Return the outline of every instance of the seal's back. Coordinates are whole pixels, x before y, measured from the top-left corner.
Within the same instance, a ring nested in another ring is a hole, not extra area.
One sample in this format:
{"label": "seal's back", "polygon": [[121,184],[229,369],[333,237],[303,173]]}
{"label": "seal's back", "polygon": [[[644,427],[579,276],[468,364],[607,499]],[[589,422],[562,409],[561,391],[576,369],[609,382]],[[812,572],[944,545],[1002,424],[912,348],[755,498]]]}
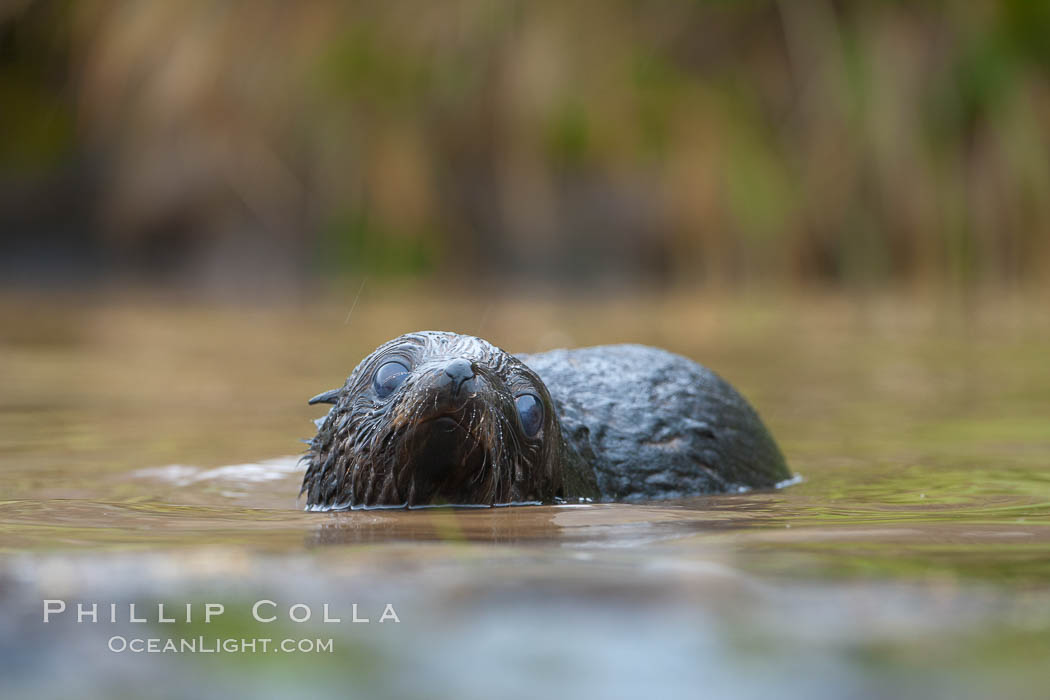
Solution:
{"label": "seal's back", "polygon": [[712,371],[684,357],[661,349],[638,345],[611,345],[518,356],[545,382],[556,407],[565,440],[594,471],[603,500],[633,501],[677,498],[749,488],[769,488],[790,477],[784,457],[754,409],[735,389]]}

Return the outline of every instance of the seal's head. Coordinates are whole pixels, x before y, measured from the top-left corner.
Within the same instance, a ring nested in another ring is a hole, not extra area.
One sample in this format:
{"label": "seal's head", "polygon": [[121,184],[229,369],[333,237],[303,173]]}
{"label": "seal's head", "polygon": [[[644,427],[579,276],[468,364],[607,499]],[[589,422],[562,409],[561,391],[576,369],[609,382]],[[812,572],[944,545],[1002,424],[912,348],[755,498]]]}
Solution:
{"label": "seal's head", "polygon": [[549,393],[540,378],[519,360],[484,340],[454,333],[428,331],[403,335],[381,346],[357,366],[343,387],[316,396],[309,402],[335,404],[322,421],[305,458],[309,465],[301,488],[311,509],[423,506],[432,504],[491,505],[536,501],[549,502],[562,493],[562,437]]}

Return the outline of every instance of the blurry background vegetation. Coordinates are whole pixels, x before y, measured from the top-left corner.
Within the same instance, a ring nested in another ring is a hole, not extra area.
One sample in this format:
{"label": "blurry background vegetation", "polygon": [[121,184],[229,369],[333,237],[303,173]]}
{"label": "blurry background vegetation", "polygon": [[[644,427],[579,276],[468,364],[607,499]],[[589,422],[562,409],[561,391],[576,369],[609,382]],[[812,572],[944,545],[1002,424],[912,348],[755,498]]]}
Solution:
{"label": "blurry background vegetation", "polygon": [[655,0],[459,0],[447,2],[0,0],[0,273],[5,284],[157,283],[205,290],[302,289],[313,281],[345,278],[418,279],[467,285],[511,281],[523,287],[790,288],[1020,289],[1043,283],[1050,270],[1050,3],[1041,0],[895,2],[854,0],[713,1]]}

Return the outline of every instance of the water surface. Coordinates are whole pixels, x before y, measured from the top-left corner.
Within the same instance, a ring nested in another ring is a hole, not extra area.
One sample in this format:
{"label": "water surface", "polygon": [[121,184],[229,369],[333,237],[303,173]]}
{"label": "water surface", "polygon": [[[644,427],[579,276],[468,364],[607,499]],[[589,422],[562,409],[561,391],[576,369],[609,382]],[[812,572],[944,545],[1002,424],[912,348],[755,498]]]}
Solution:
{"label": "water surface", "polygon": [[[936,300],[838,299],[511,301],[365,295],[353,310],[350,296],[302,306],[214,306],[163,299],[4,299],[0,304],[0,667],[5,697],[76,693],[100,697],[282,695],[310,682],[343,694],[382,697],[529,697],[552,684],[580,697],[711,694],[844,697],[1035,697],[1045,685],[1050,647],[1050,327],[1044,307],[1001,298],[956,305]],[[648,504],[306,514],[297,501],[300,445],[320,411],[304,400],[340,383],[363,355],[397,333],[428,328],[477,333],[514,352],[613,342],[645,342],[681,352],[717,370],[753,400],[802,481],[784,489]],[[331,654],[132,654],[107,651],[107,641],[117,634],[181,638],[199,635],[333,638]],[[41,624],[41,600],[50,598],[147,606],[225,601],[228,611],[219,622],[76,623],[69,617]],[[259,599],[273,600],[281,616],[261,625],[247,611]],[[315,616],[300,625],[284,614],[295,602],[310,606]],[[342,623],[318,622],[325,602],[342,615]],[[377,623],[386,603],[395,605],[400,623]],[[346,622],[354,602],[371,623]]]}

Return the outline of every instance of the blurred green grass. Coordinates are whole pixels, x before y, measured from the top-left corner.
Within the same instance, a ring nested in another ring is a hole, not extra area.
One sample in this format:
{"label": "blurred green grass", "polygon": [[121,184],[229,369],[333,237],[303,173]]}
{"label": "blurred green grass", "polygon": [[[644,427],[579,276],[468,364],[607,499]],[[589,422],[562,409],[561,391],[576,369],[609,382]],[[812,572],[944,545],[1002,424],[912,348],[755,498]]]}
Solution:
{"label": "blurred green grass", "polygon": [[[640,282],[668,286],[932,286],[953,289],[1041,285],[1050,270],[1050,41],[1050,4],[1036,1],[904,3],[863,1],[554,2],[342,3],[325,0],[290,4],[36,0],[9,4],[0,14],[0,219],[33,177],[50,203],[47,174],[84,166],[102,191],[67,208],[91,245],[134,269],[214,260],[227,277],[252,263],[301,275],[460,278],[465,274],[530,280]],[[27,239],[47,223],[30,212],[15,231]]]}

